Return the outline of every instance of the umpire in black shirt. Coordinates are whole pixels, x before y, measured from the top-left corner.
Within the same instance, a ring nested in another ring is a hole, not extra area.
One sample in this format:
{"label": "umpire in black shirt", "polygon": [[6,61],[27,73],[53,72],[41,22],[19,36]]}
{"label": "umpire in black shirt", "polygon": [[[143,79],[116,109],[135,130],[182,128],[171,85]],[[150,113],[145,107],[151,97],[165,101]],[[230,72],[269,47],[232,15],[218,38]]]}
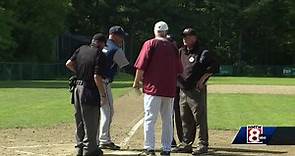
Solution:
{"label": "umpire in black shirt", "polygon": [[93,36],[92,40],[90,45],[84,45],[77,49],[69,60],[67,61],[66,66],[72,71],[76,74],[77,78],[76,87],[74,91],[75,121],[76,119],[76,135],[77,143],[76,147],[77,151],[77,156],[83,155],[86,156],[100,156],[104,153],[98,148],[96,139],[97,133],[97,129],[99,120],[99,109],[100,105],[105,100],[105,90],[103,87],[102,78],[103,78],[102,74],[105,68],[106,64],[106,59],[104,53],[102,53],[102,50],[105,46],[106,38],[103,34],[99,33]]}
{"label": "umpire in black shirt", "polygon": [[182,143],[176,147],[173,151],[176,152],[192,152],[192,145],[195,139],[194,138],[197,129],[198,144],[197,149],[191,154],[195,155],[205,153],[207,153],[208,149],[208,136],[207,113],[207,89],[206,82],[210,76],[217,72],[219,68],[219,66],[212,53],[205,49],[199,47],[199,42],[197,38],[195,30],[191,28],[187,28],[182,32],[184,46],[180,48],[180,55],[184,70],[182,74],[178,77],[178,86],[180,89],[180,100],[179,104],[180,108],[180,113],[182,122],[183,134]]}

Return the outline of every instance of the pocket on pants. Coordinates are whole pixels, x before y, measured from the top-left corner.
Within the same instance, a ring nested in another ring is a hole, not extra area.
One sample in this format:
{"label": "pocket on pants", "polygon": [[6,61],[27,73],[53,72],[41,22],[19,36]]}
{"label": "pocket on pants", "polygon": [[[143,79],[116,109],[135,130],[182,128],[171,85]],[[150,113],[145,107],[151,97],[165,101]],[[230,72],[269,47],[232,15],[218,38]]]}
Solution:
{"label": "pocket on pants", "polygon": [[92,88],[84,87],[81,98],[82,104],[88,105],[92,105],[95,106],[100,105],[100,98],[98,90],[96,88]]}

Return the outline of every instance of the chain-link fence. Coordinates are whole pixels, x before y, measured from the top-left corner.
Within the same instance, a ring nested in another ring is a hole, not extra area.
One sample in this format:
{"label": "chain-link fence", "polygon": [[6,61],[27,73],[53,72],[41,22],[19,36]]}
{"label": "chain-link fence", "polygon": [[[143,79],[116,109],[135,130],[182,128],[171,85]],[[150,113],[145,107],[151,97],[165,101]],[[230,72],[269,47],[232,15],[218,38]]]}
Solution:
{"label": "chain-link fence", "polygon": [[41,79],[39,80],[45,79],[43,80],[50,79],[63,79],[69,76],[70,72],[65,68],[65,64],[64,63],[46,64],[24,63],[0,63],[0,80],[28,80]]}
{"label": "chain-link fence", "polygon": [[[64,63],[45,64],[29,63],[0,63],[0,80],[39,80],[60,79],[64,79],[69,77],[71,73],[66,68]],[[267,76],[272,77],[270,76],[281,77],[295,77],[295,65],[291,66],[269,66],[265,65],[255,66],[246,65],[241,67],[229,65],[220,65],[220,72],[216,75],[225,76]],[[132,73],[132,71],[126,71],[124,72]],[[132,70],[131,68],[128,70]]]}
{"label": "chain-link fence", "polygon": [[295,65],[283,65],[279,66],[269,65],[254,65],[256,66],[249,65],[239,66],[227,65],[223,65],[221,66],[220,67],[220,71],[217,75],[237,76],[254,76],[273,77],[295,77]]}

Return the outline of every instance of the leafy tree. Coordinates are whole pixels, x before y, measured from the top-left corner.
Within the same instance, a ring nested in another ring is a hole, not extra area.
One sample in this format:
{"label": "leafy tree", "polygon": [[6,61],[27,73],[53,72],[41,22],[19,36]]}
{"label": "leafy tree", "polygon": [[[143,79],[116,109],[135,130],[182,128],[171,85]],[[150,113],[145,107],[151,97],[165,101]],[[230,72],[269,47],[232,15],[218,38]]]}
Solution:
{"label": "leafy tree", "polygon": [[49,0],[51,1],[43,0],[5,0],[1,2],[1,14],[0,16],[1,20],[0,24],[3,29],[3,32],[1,28],[1,35],[4,39],[0,41],[1,45],[1,53],[9,54],[2,57],[7,61],[35,61],[33,62],[42,61],[47,61],[54,60],[54,53],[53,49],[54,39],[65,30],[65,20],[68,6],[69,2],[66,0]]}
{"label": "leafy tree", "polygon": [[13,54],[13,50],[16,45],[16,44],[12,36],[12,29],[11,25],[15,22],[13,18],[12,17],[12,12],[7,10],[4,7],[3,1],[1,4],[0,2],[0,29],[1,27],[0,36],[0,61],[5,61],[3,60],[11,59]]}

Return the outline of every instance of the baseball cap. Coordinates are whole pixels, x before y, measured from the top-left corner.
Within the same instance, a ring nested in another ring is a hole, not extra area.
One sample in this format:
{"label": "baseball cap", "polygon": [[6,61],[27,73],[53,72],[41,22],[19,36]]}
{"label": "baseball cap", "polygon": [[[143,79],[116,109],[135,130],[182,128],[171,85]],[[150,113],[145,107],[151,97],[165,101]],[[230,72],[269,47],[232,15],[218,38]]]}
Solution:
{"label": "baseball cap", "polygon": [[97,33],[91,38],[94,40],[101,41],[102,42],[106,42],[106,40],[107,40],[105,35],[101,33]]}
{"label": "baseball cap", "polygon": [[168,26],[166,22],[162,21],[160,21],[156,23],[154,27],[154,30],[157,31],[167,31],[168,30]]}
{"label": "baseball cap", "polygon": [[128,32],[127,34],[121,26],[112,26],[109,30],[109,34],[117,34],[123,36],[127,36],[128,34]]}
{"label": "baseball cap", "polygon": [[196,36],[196,31],[192,28],[187,28],[183,30],[185,31],[182,32],[182,35],[183,37],[188,36],[193,36],[191,35]]}
{"label": "baseball cap", "polygon": [[175,39],[173,35],[171,34],[167,34],[166,37],[168,40],[172,42],[176,40]]}

